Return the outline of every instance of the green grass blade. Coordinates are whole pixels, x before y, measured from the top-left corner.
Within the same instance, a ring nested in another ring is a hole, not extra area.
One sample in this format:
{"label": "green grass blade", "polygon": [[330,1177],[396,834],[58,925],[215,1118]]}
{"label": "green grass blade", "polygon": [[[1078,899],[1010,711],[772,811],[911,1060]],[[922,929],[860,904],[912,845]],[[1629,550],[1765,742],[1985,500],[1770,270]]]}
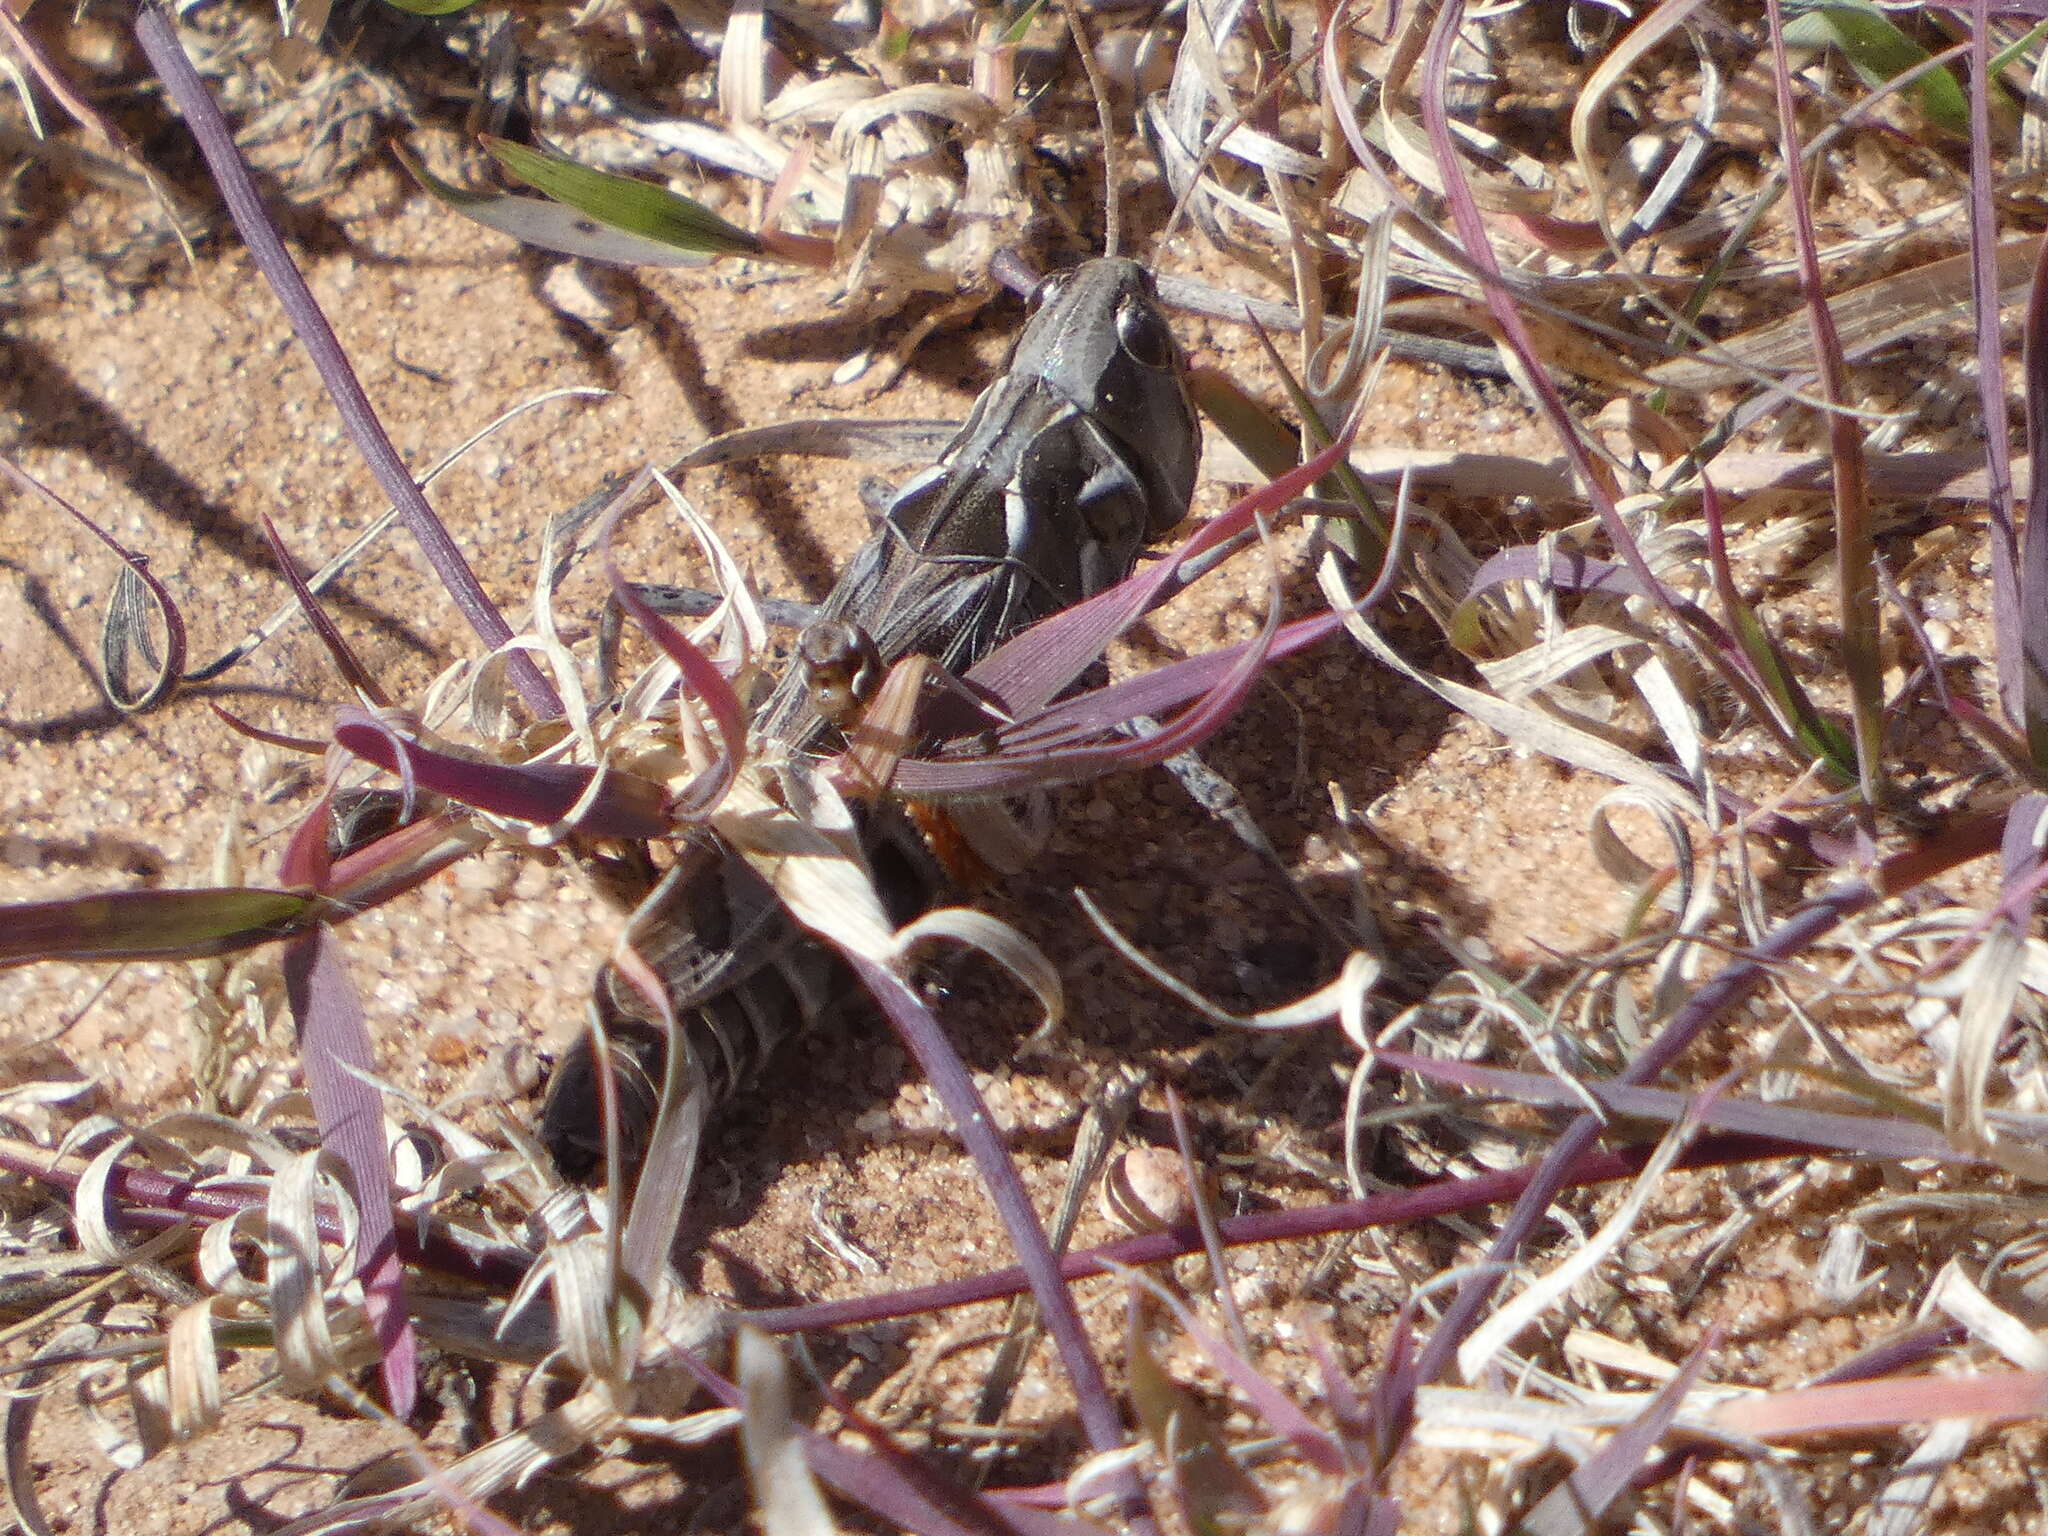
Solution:
{"label": "green grass blade", "polygon": [[[1868,0],[1825,0],[1786,24],[1785,36],[1788,46],[1835,46],[1867,86],[1878,87],[1926,61],[1931,55]],[[1968,104],[1963,88],[1950,69],[1930,70],[1906,90],[1930,124],[1961,139],[1969,134]]]}
{"label": "green grass blade", "polygon": [[699,203],[651,183],[583,166],[571,161],[499,139],[485,139],[485,148],[511,175],[549,197],[605,227],[675,251],[701,257],[764,255],[765,249],[759,237],[731,223]]}

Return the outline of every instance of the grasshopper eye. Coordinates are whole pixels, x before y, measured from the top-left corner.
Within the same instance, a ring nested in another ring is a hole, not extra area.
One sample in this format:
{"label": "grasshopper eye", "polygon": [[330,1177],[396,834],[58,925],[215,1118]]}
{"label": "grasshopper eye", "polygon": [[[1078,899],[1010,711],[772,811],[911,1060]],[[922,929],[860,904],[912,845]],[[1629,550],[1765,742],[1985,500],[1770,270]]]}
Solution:
{"label": "grasshopper eye", "polygon": [[845,620],[825,619],[814,622],[801,633],[797,648],[797,664],[804,676],[813,707],[822,718],[841,724],[848,722],[870,698],[881,681],[882,664],[873,641],[864,629]]}
{"label": "grasshopper eye", "polygon": [[1141,365],[1154,371],[1167,371],[1176,364],[1176,351],[1173,337],[1163,318],[1151,304],[1127,297],[1118,305],[1115,320],[1119,341],[1124,352]]}

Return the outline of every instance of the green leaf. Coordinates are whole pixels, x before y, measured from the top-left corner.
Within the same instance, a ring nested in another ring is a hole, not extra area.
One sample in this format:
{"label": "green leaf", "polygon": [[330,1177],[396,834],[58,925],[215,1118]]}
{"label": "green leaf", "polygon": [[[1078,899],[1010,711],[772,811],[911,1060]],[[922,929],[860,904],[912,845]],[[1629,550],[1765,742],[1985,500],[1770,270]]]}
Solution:
{"label": "green leaf", "polygon": [[485,147],[511,175],[610,230],[617,231],[674,251],[700,256],[758,256],[765,253],[760,239],[692,200],[649,183],[579,165],[567,159],[496,139],[485,139]]}
{"label": "green leaf", "polygon": [[1022,43],[1044,8],[1044,0],[1031,0],[1019,8],[1015,17],[1003,31],[997,41],[999,46],[1018,46]]}
{"label": "green leaf", "polygon": [[[1304,435],[1309,453],[1327,447],[1331,438],[1321,427],[1312,401],[1262,330],[1259,339],[1306,427],[1300,435],[1231,379],[1215,370],[1197,369],[1189,381],[1197,406],[1260,471],[1273,479],[1304,461]],[[1317,488],[1318,496],[1351,503],[1352,516],[1326,516],[1315,521],[1322,535],[1362,569],[1376,573],[1385,559],[1389,526],[1365,483],[1348,461],[1340,463]]]}
{"label": "green leaf", "polygon": [[[1931,55],[1868,0],[1823,0],[1786,24],[1785,39],[1789,46],[1835,46],[1867,86],[1878,87],[1926,61]],[[1970,128],[1966,93],[1954,74],[1945,67],[1923,73],[1906,89],[1930,124],[1959,137],[1967,137]]]}
{"label": "green leaf", "polygon": [[1797,680],[1775,641],[1749,606],[1737,604],[1728,615],[1735,636],[1763,684],[1767,696],[1782,722],[1805,753],[1823,763],[1838,784],[1853,785],[1858,780],[1856,747],[1846,731],[1820,711]]}
{"label": "green leaf", "polygon": [[876,43],[877,52],[883,60],[893,63],[900,62],[907,58],[915,36],[914,30],[898,18],[888,7],[882,9]]}
{"label": "green leaf", "polygon": [[1203,416],[1210,420],[1262,475],[1275,479],[1301,462],[1300,437],[1294,429],[1226,375],[1214,369],[1200,368],[1190,372],[1190,389]]}
{"label": "green leaf", "polygon": [[623,266],[701,266],[706,257],[604,227],[575,209],[556,202],[504,193],[471,191],[438,179],[402,146],[393,145],[395,155],[427,192],[453,211],[499,233],[536,248]]}
{"label": "green leaf", "polygon": [[195,959],[241,951],[297,931],[328,902],[314,895],[248,887],[207,887],[117,892],[0,908],[0,967],[56,959],[106,961],[149,959]]}
{"label": "green leaf", "polygon": [[476,0],[384,0],[385,3],[398,10],[415,16],[441,16],[454,14],[468,8]]}

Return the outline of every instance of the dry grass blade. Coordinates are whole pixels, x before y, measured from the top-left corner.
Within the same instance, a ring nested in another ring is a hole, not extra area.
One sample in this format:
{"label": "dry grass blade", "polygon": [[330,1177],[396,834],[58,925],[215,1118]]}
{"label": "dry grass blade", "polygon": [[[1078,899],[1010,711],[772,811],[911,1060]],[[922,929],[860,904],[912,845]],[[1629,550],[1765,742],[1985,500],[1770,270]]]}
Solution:
{"label": "dry grass blade", "polygon": [[1516,1337],[1606,1261],[1639,1223],[1646,1205],[1694,1131],[1695,1120],[1690,1112],[1670,1129],[1620,1205],[1590,1238],[1577,1246],[1567,1261],[1530,1284],[1478,1326],[1458,1348],[1458,1370],[1467,1381],[1475,1381],[1490,1370],[1499,1368],[1499,1359]]}
{"label": "dry grass blade", "polygon": [[758,784],[742,779],[734,785],[710,820],[723,838],[746,856],[798,920],[833,943],[882,964],[897,953],[896,930],[883,909],[859,848],[851,815],[829,783],[798,768],[785,781],[792,793],[801,796],[794,814]]}
{"label": "dry grass blade", "polygon": [[1623,1427],[1611,1440],[1540,1501],[1518,1525],[1529,1536],[1577,1536],[1596,1527],[1624,1495],[1681,1410],[1720,1339],[1714,1331],[1636,1420]]}
{"label": "dry grass blade", "polygon": [[2048,1409],[2048,1372],[2028,1371],[1940,1377],[1920,1376],[1887,1378],[1864,1383],[1796,1389],[1736,1398],[1717,1407],[1713,1421],[1733,1432],[1769,1441],[1950,1420],[1968,1420],[1980,1426],[2038,1416]]}
{"label": "dry grass blade", "polygon": [[[1845,357],[1863,358],[1900,339],[1970,317],[1972,258],[1966,254],[1942,258],[1828,297]],[[1703,392],[1754,376],[1797,372],[1811,367],[1811,343],[1804,315],[1793,315],[1722,340],[1714,353],[1677,358],[1648,370],[1656,383]],[[2037,235],[2000,241],[1995,252],[1998,300],[2002,305],[2017,303],[2027,295],[2042,242]]]}
{"label": "dry grass blade", "polygon": [[1345,586],[1342,572],[1333,557],[1326,557],[1318,576],[1335,609],[1345,616],[1346,627],[1370,655],[1403,673],[1461,711],[1529,749],[1604,776],[1682,809],[1687,808],[1685,796],[1669,779],[1634,754],[1535,707],[1522,705],[1450,680],[1426,674],[1393,650],[1371,626],[1357,617],[1357,599]]}
{"label": "dry grass blade", "polygon": [[[27,1438],[49,1376],[47,1368],[33,1368],[22,1374],[9,1394],[4,1416],[6,1490],[12,1516],[29,1536],[56,1536],[36,1494]],[[38,1356],[50,1359],[67,1359],[94,1346],[102,1337],[99,1327],[78,1322],[60,1330],[38,1349]]]}
{"label": "dry grass blade", "polygon": [[738,1380],[747,1397],[740,1433],[758,1516],[766,1536],[833,1536],[837,1530],[803,1456],[803,1445],[793,1420],[788,1366],[778,1342],[763,1334],[743,1327],[738,1338]]}

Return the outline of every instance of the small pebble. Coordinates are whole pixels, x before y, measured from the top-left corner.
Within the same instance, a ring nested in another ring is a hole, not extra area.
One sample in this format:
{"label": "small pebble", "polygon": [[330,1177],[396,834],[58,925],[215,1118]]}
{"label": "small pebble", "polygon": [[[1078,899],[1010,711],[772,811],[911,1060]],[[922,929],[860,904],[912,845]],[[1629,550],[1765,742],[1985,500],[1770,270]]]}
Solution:
{"label": "small pebble", "polygon": [[1161,1230],[1194,1221],[1195,1210],[1180,1157],[1175,1151],[1141,1146],[1126,1153],[1113,1164],[1103,1183],[1100,1200],[1105,1215],[1114,1223],[1135,1234]]}

